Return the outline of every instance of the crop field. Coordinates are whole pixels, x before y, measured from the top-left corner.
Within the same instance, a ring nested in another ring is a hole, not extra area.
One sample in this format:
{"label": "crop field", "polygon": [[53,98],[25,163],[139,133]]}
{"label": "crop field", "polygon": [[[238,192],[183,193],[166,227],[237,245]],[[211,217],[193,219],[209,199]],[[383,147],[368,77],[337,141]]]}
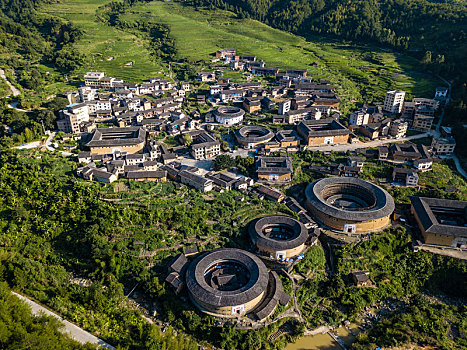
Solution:
{"label": "crop field", "polygon": [[[185,58],[192,62],[197,62],[198,68],[208,68],[215,52],[218,48],[235,47],[240,54],[252,54],[265,61],[268,66],[275,66],[279,68],[309,68],[309,75],[317,79],[328,79],[334,84],[344,104],[344,111],[353,107],[354,102],[382,102],[385,91],[392,89],[405,89],[410,95],[431,97],[436,86],[441,83],[437,78],[418,72],[418,63],[415,59],[396,53],[374,47],[365,46],[357,47],[340,43],[334,43],[317,38],[310,42],[301,37],[282,31],[274,29],[257,21],[237,18],[235,14],[226,11],[195,8],[176,2],[154,1],[135,5],[120,17],[122,21],[130,23],[145,21],[164,24],[170,28],[170,35],[175,40],[178,58]],[[147,49],[148,43],[131,33],[123,31],[100,22],[96,15],[97,9],[110,1],[107,0],[65,0],[42,7],[42,11],[71,21],[85,31],[85,35],[75,45],[83,53],[87,55],[87,65],[77,73],[81,74],[88,70],[104,70],[108,75],[136,82],[165,70],[163,63],[155,63]],[[240,78],[242,74],[226,71],[227,76]]]}

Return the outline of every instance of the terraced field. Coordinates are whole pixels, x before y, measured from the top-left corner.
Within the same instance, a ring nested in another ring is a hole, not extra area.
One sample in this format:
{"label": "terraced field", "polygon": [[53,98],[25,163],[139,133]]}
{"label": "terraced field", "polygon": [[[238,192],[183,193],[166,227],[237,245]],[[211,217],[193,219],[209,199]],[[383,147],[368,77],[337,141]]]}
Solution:
{"label": "terraced field", "polygon": [[105,71],[107,75],[131,81],[141,81],[146,77],[157,75],[163,67],[152,60],[146,47],[146,43],[133,34],[116,29],[101,22],[96,16],[98,8],[110,2],[109,0],[66,0],[49,4],[42,7],[39,11],[68,20],[72,22],[85,32],[84,36],[75,44],[78,49],[87,56],[87,65],[77,73],[80,75],[88,70],[94,70]]}
{"label": "terraced field", "polygon": [[[231,12],[201,8],[197,9],[179,2],[152,1],[148,3],[138,3],[120,17],[121,22],[135,23],[144,21],[165,24],[170,28],[170,36],[175,39],[178,58],[185,58],[192,62],[197,62],[198,69],[209,68],[214,53],[218,48],[235,47],[240,54],[253,54],[265,61],[269,66],[303,68],[308,68],[312,77],[331,80],[335,85],[347,109],[352,108],[354,102],[360,101],[371,102],[381,102],[385,92],[390,89],[403,89],[412,95],[429,97],[433,95],[433,90],[440,82],[437,78],[418,72],[418,63],[415,59],[399,54],[369,46],[355,47],[346,44],[327,42],[317,37],[313,43],[301,37],[275,29],[251,19],[239,19]],[[88,56],[88,64],[79,73],[90,69],[103,70],[109,75],[133,81],[139,81],[164,69],[164,65],[154,63],[147,49],[149,44],[136,35],[109,26],[99,21],[95,13],[110,0],[62,0],[61,2],[47,5],[42,11],[70,20],[85,30],[85,35],[75,46]],[[227,71],[225,75],[230,75],[240,78],[242,74]],[[317,61],[318,66],[313,65]],[[126,65],[133,62],[131,66]]]}

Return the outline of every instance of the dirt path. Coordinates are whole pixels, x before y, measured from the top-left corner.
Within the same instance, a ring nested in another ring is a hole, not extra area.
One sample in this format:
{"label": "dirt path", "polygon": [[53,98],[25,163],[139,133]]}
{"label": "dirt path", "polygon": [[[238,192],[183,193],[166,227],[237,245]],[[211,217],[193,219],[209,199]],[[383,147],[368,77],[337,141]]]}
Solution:
{"label": "dirt path", "polygon": [[[9,87],[11,91],[13,96],[15,97],[20,95],[21,93],[16,87],[12,85],[6,76],[4,70],[0,68],[0,77],[4,79]],[[9,97],[12,95],[10,94],[5,97]]]}

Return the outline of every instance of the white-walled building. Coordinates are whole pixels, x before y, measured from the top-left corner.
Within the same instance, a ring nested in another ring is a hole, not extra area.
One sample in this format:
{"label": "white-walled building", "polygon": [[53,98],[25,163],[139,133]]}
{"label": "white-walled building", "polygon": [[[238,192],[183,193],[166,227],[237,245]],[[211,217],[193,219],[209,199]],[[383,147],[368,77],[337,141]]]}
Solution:
{"label": "white-walled building", "polygon": [[405,96],[405,91],[402,91],[396,90],[394,91],[390,91],[386,93],[386,96],[384,102],[383,110],[391,113],[396,114],[401,113],[403,107]]}
{"label": "white-walled building", "polygon": [[358,111],[350,114],[349,123],[351,125],[355,125],[359,126],[360,125],[364,125],[368,124],[370,115],[367,113],[363,111]]}

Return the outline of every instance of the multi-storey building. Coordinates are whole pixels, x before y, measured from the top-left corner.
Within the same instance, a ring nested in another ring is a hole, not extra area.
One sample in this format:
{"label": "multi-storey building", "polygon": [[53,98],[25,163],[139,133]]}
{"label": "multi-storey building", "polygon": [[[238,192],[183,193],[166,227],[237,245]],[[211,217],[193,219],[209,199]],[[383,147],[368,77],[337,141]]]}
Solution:
{"label": "multi-storey building", "polygon": [[190,135],[192,138],[193,142],[191,146],[191,151],[192,155],[195,159],[200,160],[209,159],[215,157],[220,154],[220,142],[213,137],[209,134],[203,131],[192,133]]}
{"label": "multi-storey building", "polygon": [[390,126],[389,133],[389,134],[394,137],[399,138],[405,136],[408,127],[408,123],[401,120],[402,119],[393,120]]}
{"label": "multi-storey building", "polygon": [[396,90],[394,91],[390,91],[386,93],[386,97],[385,97],[383,110],[391,113],[396,114],[401,113],[403,107],[405,96],[405,92]]}
{"label": "multi-storey building", "polygon": [[456,140],[452,137],[448,137],[444,138],[433,138],[432,145],[433,150],[436,154],[441,155],[445,155],[452,154],[454,151],[456,144]]}

